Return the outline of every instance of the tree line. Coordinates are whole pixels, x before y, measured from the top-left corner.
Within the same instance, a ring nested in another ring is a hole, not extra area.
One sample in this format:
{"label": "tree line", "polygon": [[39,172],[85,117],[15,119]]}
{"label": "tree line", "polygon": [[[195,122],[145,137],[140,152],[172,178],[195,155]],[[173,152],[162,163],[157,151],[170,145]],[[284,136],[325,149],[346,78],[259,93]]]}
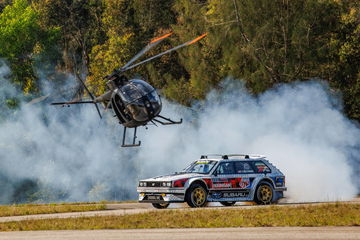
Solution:
{"label": "tree line", "polygon": [[[0,57],[6,60],[11,69],[11,81],[24,95],[33,96],[40,95],[39,78],[45,78],[61,86],[64,82],[64,74],[73,74],[85,80],[93,92],[100,94],[105,91],[105,83],[103,77],[114,69],[123,65],[153,38],[170,32],[174,33],[169,40],[149,52],[147,57],[208,32],[208,36],[197,44],[129,71],[130,76],[139,74],[160,90],[168,98],[185,105],[190,105],[193,100],[203,99],[208,92],[228,76],[243,80],[251,93],[259,94],[278,84],[317,78],[326,80],[332,89],[342,94],[344,102],[344,111],[351,119],[360,120],[360,1],[351,0],[177,0],[0,0]],[[83,90],[79,85],[78,94],[82,96]],[[7,102],[7,104],[17,105],[16,100]]]}

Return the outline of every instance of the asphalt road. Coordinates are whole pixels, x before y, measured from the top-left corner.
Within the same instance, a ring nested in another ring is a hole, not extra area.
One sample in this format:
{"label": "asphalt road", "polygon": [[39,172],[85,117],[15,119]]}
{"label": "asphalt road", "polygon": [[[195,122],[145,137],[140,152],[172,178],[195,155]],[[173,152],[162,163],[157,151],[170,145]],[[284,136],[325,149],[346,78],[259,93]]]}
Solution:
{"label": "asphalt road", "polygon": [[74,239],[81,240],[114,240],[112,239],[125,240],[129,239],[134,240],[199,240],[203,239],[210,240],[230,240],[234,239],[249,240],[306,240],[360,240],[360,227],[273,227],[267,228],[259,227],[257,228],[218,228],[196,229],[145,229],[123,230],[96,230],[74,231],[44,231],[22,232],[6,232],[0,233],[0,240],[4,240],[8,239],[15,240],[43,240],[47,239],[58,240]]}

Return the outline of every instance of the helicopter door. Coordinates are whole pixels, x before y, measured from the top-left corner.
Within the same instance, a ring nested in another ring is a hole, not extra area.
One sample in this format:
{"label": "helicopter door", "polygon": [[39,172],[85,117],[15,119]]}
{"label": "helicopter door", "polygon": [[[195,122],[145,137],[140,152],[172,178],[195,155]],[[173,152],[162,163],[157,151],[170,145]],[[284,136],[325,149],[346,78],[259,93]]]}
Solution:
{"label": "helicopter door", "polygon": [[114,97],[111,98],[112,107],[116,115],[122,124],[126,122],[127,121],[129,121],[129,117],[124,113],[124,108],[125,108],[124,104],[121,99],[121,98],[118,94],[114,94]]}

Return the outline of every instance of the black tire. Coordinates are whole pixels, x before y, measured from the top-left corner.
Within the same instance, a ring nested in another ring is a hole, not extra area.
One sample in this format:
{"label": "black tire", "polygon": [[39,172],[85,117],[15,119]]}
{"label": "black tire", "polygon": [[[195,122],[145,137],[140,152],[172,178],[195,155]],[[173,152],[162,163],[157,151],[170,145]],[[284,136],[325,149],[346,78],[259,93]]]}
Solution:
{"label": "black tire", "polygon": [[257,186],[254,198],[254,200],[257,204],[262,205],[272,204],[274,201],[273,202],[274,196],[274,191],[272,186],[271,185],[271,184],[264,182],[262,182]]}
{"label": "black tire", "polygon": [[234,201],[221,201],[220,204],[222,204],[224,206],[231,206],[235,205],[236,202]]}
{"label": "black tire", "polygon": [[188,205],[193,208],[206,206],[207,202],[207,190],[200,184],[194,183],[196,184],[192,184],[186,193],[185,199]]}
{"label": "black tire", "polygon": [[152,203],[153,207],[157,208],[158,209],[164,209],[166,208],[171,204],[167,203]]}

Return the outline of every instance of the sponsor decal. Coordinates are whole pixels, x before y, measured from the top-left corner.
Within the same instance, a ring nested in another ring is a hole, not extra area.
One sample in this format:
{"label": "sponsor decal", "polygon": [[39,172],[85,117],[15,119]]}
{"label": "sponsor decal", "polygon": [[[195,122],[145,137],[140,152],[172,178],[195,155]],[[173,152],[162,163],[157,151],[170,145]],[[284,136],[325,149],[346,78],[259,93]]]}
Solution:
{"label": "sponsor decal", "polygon": [[196,164],[207,164],[210,162],[207,160],[200,160],[202,161],[197,161]]}
{"label": "sponsor decal", "polygon": [[231,187],[231,183],[214,183],[213,186],[215,188],[230,188]]}
{"label": "sponsor decal", "polygon": [[223,198],[234,198],[245,197],[250,193],[248,192],[224,192],[223,194]]}
{"label": "sponsor decal", "polygon": [[267,172],[271,171],[270,170],[264,163],[260,162],[256,162],[255,165],[255,167],[258,173]]}
{"label": "sponsor decal", "polygon": [[209,178],[205,178],[202,180],[204,180],[206,184],[209,189],[212,188],[212,180]]}
{"label": "sponsor decal", "polygon": [[[251,188],[251,183],[253,179],[254,178],[243,177],[245,178],[215,178],[211,180],[207,179],[209,181],[207,181],[204,179],[208,186],[210,186],[210,188],[220,189],[221,188],[228,188],[243,189],[247,189]],[[212,185],[211,183],[212,181]]]}
{"label": "sponsor decal", "polygon": [[244,189],[249,188],[251,183],[250,184],[250,179],[248,178],[242,178],[239,183],[239,187],[240,189]]}
{"label": "sponsor decal", "polygon": [[216,199],[220,199],[222,197],[222,193],[218,192],[215,192],[211,194],[212,198]]}
{"label": "sponsor decal", "polygon": [[285,181],[284,177],[272,177],[273,181],[274,179],[275,184],[277,187],[281,187],[285,185]]}
{"label": "sponsor decal", "polygon": [[213,181],[214,183],[219,182],[227,182],[230,180],[226,178],[214,178]]}

